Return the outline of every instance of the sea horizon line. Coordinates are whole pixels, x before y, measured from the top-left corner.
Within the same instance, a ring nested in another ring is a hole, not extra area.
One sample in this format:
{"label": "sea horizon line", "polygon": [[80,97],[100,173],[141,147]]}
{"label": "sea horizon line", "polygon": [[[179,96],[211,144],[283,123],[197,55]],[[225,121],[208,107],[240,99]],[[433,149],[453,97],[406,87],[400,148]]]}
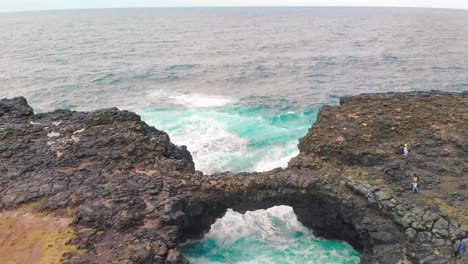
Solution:
{"label": "sea horizon line", "polygon": [[327,6],[325,5],[321,6],[319,5],[315,6],[273,5],[240,6],[156,6],[126,7],[94,7],[72,8],[54,8],[48,9],[26,10],[15,10],[1,11],[0,9],[0,14],[6,14],[29,13],[42,12],[65,11],[75,11],[98,10],[102,10],[145,9],[227,9],[244,8],[248,9],[261,8],[342,8],[365,9],[420,9],[441,10],[445,10],[468,11],[468,9],[464,8],[435,7],[404,6],[338,6],[340,5],[332,6],[334,5]]}

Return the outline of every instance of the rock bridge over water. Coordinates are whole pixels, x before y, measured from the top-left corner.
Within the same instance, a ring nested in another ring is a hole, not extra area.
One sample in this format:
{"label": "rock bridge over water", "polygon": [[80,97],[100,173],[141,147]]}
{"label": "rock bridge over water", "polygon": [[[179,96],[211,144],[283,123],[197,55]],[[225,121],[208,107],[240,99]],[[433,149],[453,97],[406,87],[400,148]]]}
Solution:
{"label": "rock bridge over water", "polygon": [[[290,162],[288,168],[261,173],[224,173],[205,175],[196,171],[190,154],[185,148],[173,145],[165,133],[147,125],[131,112],[108,109],[85,113],[62,110],[36,116],[23,98],[0,100],[0,223],[17,212],[15,223],[21,223],[21,214],[69,219],[72,228],[67,248],[56,251],[63,261],[73,263],[181,263],[185,261],[178,249],[178,243],[187,238],[200,237],[207,231],[216,218],[223,216],[228,207],[240,212],[280,205],[292,206],[300,221],[320,236],[345,240],[364,253],[361,258],[363,263],[396,263],[401,260],[416,263],[449,263],[451,237],[467,237],[467,212],[466,195],[468,147],[467,120],[467,94],[433,93],[418,93],[365,95],[343,98],[339,107],[323,106],[316,123],[299,144],[300,154]],[[420,174],[424,190],[415,196],[408,189],[412,174]],[[414,147],[408,162],[400,158],[401,146],[405,141]],[[0,258],[8,253],[0,252]]]}

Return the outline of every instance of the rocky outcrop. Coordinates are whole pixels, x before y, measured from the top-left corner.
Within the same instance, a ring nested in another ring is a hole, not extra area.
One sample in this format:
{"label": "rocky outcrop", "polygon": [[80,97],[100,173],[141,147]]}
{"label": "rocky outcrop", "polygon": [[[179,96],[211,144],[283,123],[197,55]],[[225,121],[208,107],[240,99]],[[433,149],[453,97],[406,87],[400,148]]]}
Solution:
{"label": "rocky outcrop", "polygon": [[[68,243],[82,250],[64,253],[63,262],[75,263],[187,263],[177,245],[188,238],[198,238],[208,231],[212,223],[230,208],[240,212],[280,205],[292,205],[299,220],[320,236],[345,240],[363,252],[362,263],[449,263],[451,239],[455,237],[466,238],[468,230],[466,195],[468,150],[467,115],[468,93],[459,94],[432,92],[365,95],[343,98],[337,107],[323,106],[317,121],[299,144],[300,154],[290,161],[288,168],[261,173],[220,173],[206,176],[196,171],[190,154],[185,147],[178,147],[171,143],[167,134],[147,125],[136,114],[116,109],[108,109],[85,113],[62,110],[35,116],[24,98],[0,100],[0,211],[13,211],[26,205],[42,215],[53,214],[73,219],[74,236]],[[416,194],[410,191],[411,177],[415,174],[420,177],[422,191]],[[401,158],[402,146],[406,142],[412,147],[408,161]]]}
{"label": "rocky outcrop", "polygon": [[23,119],[32,117],[34,115],[33,110],[27,103],[26,99],[22,97],[18,97],[13,99],[0,99],[0,121],[9,122],[21,121]]}

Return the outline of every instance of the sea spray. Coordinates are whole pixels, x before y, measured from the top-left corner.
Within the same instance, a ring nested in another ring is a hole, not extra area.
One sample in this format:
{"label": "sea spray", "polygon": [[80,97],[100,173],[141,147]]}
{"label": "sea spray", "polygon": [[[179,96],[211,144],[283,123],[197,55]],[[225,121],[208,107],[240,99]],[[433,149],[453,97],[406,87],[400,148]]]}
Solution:
{"label": "sea spray", "polygon": [[182,246],[184,254],[194,264],[208,263],[285,263],[351,263],[360,263],[360,253],[352,248],[348,243],[342,241],[328,240],[314,236],[310,231],[299,222],[291,207],[285,206],[277,206],[264,210],[250,211],[242,214],[229,210],[223,218],[217,220],[202,240],[189,242]]}

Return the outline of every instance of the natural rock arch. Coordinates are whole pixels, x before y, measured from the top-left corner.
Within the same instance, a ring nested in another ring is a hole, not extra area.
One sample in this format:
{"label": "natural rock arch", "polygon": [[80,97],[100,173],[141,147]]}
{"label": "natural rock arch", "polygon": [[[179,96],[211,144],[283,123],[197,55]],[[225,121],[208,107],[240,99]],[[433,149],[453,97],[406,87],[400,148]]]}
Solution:
{"label": "natural rock arch", "polygon": [[[394,245],[402,234],[402,229],[380,214],[377,208],[368,207],[368,202],[360,195],[353,193],[346,182],[334,182],[333,178],[328,175],[322,176],[310,171],[290,169],[262,173],[242,174],[215,174],[194,180],[202,186],[200,192],[204,194],[202,199],[190,199],[183,212],[188,218],[184,221],[181,242],[186,238],[199,238],[208,231],[212,223],[218,218],[222,217],[228,208],[241,213],[261,209],[265,209],[279,205],[286,205],[292,207],[300,222],[312,229],[315,235],[327,238],[347,241],[356,249],[362,251],[367,255],[371,255],[375,246],[382,245]],[[401,247],[387,247],[387,259],[398,261],[401,257]],[[224,183],[229,179],[229,185]]]}
{"label": "natural rock arch", "polygon": [[[257,203],[258,200],[248,200],[219,204],[220,203],[210,204],[208,200],[204,206],[206,209],[199,214],[191,215],[187,212],[188,218],[188,224],[184,229],[184,238],[199,238],[208,231],[212,223],[218,218],[223,217],[228,208],[240,213],[262,209],[267,209],[276,206],[284,205],[292,207],[300,222],[313,230],[315,235],[324,237],[328,239],[335,239],[347,241],[356,249],[362,251],[365,247],[365,239],[359,236],[359,232],[350,217],[356,209],[342,203],[343,201],[326,194],[305,194],[301,195],[293,194],[285,197],[272,196],[272,197],[265,196],[269,201]],[[188,212],[193,212],[189,208]]]}

